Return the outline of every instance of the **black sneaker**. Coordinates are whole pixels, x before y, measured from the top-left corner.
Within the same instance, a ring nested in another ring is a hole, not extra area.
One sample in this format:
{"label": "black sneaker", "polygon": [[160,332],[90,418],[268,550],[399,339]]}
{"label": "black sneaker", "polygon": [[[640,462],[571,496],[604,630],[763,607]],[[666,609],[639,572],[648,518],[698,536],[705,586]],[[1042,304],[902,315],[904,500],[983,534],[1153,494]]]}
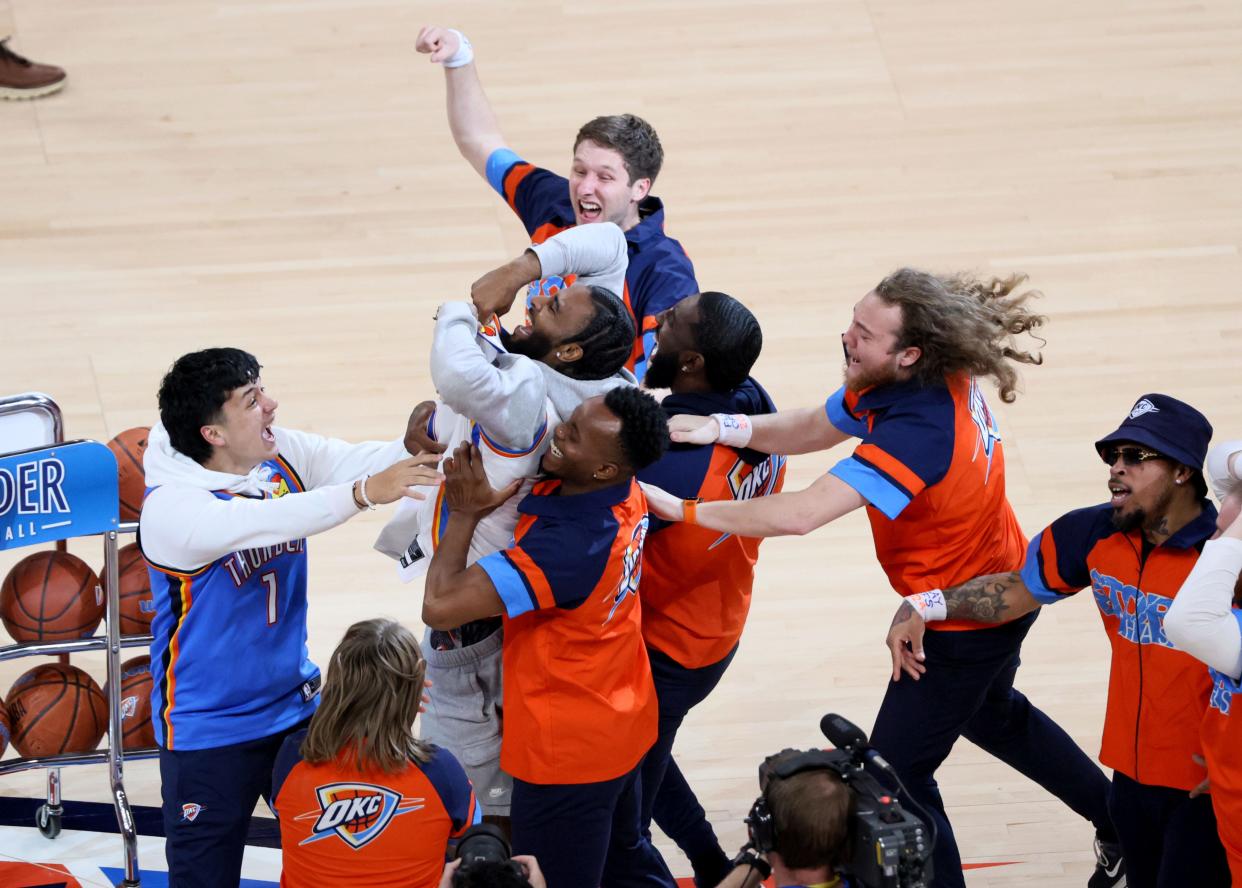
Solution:
{"label": "black sneaker", "polygon": [[1094,841],[1094,851],[1096,859],[1096,866],[1093,874],[1088,881],[1088,888],[1126,888],[1125,866],[1120,844],[1111,842],[1104,842],[1097,836]]}

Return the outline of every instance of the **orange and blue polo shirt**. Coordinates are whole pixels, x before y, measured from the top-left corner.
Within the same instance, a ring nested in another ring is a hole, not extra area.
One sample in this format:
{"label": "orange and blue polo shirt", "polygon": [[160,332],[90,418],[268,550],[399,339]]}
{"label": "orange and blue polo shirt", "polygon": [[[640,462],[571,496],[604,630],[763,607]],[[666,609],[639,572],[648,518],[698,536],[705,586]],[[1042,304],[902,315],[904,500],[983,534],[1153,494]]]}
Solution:
{"label": "orange and blue polo shirt", "polygon": [[481,820],[481,810],[463,768],[449,751],[435,747],[427,763],[412,762],[396,775],[374,768],[359,770],[350,751],[344,751],[332,762],[312,764],[301,759],[300,746],[307,733],[305,728],[284,739],[273,772],[272,803],[279,822],[282,847],[282,887],[301,888],[331,884],[346,884],[363,888],[398,885],[414,888],[434,888],[440,883],[448,842]]}
{"label": "orange and blue polo shirt", "polygon": [[[913,380],[876,387],[857,393],[842,388],[828,398],[825,409],[834,427],[862,440],[853,453],[829,470],[866,499],[876,554],[894,589],[902,596],[956,585],[979,576],[1017,570],[1023,563],[1026,541],[1005,492],[1005,461],[999,430],[976,379],[962,373],[928,386]],[[979,623],[951,620],[929,624],[939,630],[979,629]]]}
{"label": "orange and blue polo shirt", "polygon": [[1205,542],[1215,533],[1216,508],[1204,499],[1202,513],[1159,546],[1149,544],[1139,529],[1125,534],[1112,526],[1112,509],[1107,503],[1074,511],[1060,517],[1031,541],[1021,578],[1037,601],[1049,605],[1090,586],[1112,648],[1108,697],[1100,758],[1102,763],[1140,783],[1190,790],[1204,778],[1204,769],[1191,760],[1202,749],[1199,734],[1212,683],[1201,662],[1172,646],[1163,632],[1164,615],[1195,564]]}
{"label": "orange and blue polo shirt", "polygon": [[658,714],[649,660],[641,635],[638,590],[648,521],[645,497],[632,479],[589,493],[560,496],[560,480],[539,482],[520,504],[513,546],[475,562],[488,574],[504,605],[504,720],[500,764],[507,773],[529,783],[554,785],[604,782],[625,775],[637,765],[656,739]]}
{"label": "orange and blue polo shirt", "polygon": [[[641,590],[643,634],[648,645],[665,654],[688,670],[717,664],[737,645],[748,615],[760,538],[743,537],[681,522],[666,522],[653,517],[645,548]],[[639,480],[654,484],[683,499],[710,501],[744,500],[779,492],[784,484],[786,457],[726,446],[673,444],[661,459],[639,473]],[[765,390],[751,378],[729,393],[669,394],[661,404],[669,417],[679,414],[708,415],[719,412],[755,415],[774,413],[777,409]]]}
{"label": "orange and blue polo shirt", "polygon": [[[1209,668],[1211,686],[1208,706],[1201,726],[1201,738],[1211,786],[1211,796],[1220,836],[1227,854],[1234,883],[1242,885],[1242,702],[1237,699],[1242,693],[1242,680]],[[1235,608],[1233,614],[1242,635],[1242,611]],[[1236,702],[1239,709],[1232,708]]]}
{"label": "orange and blue polo shirt", "polygon": [[[625,232],[629,260],[622,297],[634,320],[638,337],[627,365],[641,381],[655,341],[656,316],[685,297],[699,291],[692,263],[681,244],[664,232],[664,206],[658,198],[649,195],[639,205],[640,223]],[[489,183],[519,217],[533,243],[538,244],[576,224],[567,178],[529,164],[507,147],[493,151],[486,164],[486,175]],[[531,295],[548,295],[572,283],[572,276],[568,279],[547,278],[533,285]]]}

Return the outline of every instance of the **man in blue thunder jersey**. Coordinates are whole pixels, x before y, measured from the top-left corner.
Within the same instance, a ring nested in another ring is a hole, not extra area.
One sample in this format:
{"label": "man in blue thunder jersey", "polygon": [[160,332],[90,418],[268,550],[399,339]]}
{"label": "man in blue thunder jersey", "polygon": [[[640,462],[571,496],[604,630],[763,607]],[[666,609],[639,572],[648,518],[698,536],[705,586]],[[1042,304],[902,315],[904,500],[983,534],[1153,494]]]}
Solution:
{"label": "man in blue thunder jersey", "polygon": [[[508,146],[480,82],[469,41],[456,30],[429,25],[421,30],[415,48],[445,68],[449,125],[460,153],[518,215],[533,243],[537,244],[572,226],[611,221],[625,232],[629,260],[622,297],[634,320],[637,335],[627,368],[641,381],[654,346],[657,315],[680,300],[699,291],[691,261],[680,244],[664,233],[664,205],[649,192],[664,160],[659,138],[648,122],[632,114],[601,116],[586,123],[576,135],[568,178],[526,162]],[[548,277],[531,287],[533,295],[550,295],[567,282]],[[486,317],[489,307],[480,307],[480,315]]]}
{"label": "man in blue thunder jersey", "polygon": [[273,427],[277,404],[263,389],[256,358],[239,349],[215,348],[182,356],[163,379],[159,394],[161,422],[152,429],[144,461],[148,490],[141,516],[139,540],[150,571],[156,613],[152,625],[152,719],[160,752],[163,810],[170,883],[180,887],[238,884],[248,823],[259,795],[269,796],[274,759],[286,734],[303,727],[316,707],[320,676],[306,649],[306,537],[343,523],[367,507],[413,495],[412,486],[437,482],[435,454],[410,458],[402,440],[353,444]]}

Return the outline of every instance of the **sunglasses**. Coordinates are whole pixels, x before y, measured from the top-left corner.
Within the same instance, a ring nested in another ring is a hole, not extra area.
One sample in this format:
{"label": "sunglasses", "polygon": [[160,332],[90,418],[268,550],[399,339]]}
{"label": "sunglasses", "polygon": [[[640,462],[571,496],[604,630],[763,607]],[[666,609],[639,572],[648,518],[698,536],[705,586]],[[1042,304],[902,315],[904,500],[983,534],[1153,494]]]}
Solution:
{"label": "sunglasses", "polygon": [[1168,459],[1164,455],[1156,451],[1136,446],[1105,446],[1098,451],[1106,465],[1110,466],[1114,465],[1120,456],[1125,466],[1133,467],[1143,462],[1155,459]]}

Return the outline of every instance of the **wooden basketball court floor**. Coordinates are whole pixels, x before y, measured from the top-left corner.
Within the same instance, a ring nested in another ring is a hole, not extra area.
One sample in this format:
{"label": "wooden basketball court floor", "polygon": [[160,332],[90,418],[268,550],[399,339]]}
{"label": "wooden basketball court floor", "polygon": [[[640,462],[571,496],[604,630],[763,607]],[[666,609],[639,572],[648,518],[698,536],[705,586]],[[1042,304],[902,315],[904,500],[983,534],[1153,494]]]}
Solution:
{"label": "wooden basketball court floor", "polygon": [[[458,25],[475,43],[481,75],[511,146],[533,162],[566,171],[575,128],[595,114],[636,111],[658,127],[668,158],[655,190],[668,204],[667,228],[693,257],[701,286],[739,296],[759,315],[767,343],[755,373],[783,407],[818,402],[839,384],[839,340],[854,301],[895,266],[1029,273],[1049,317],[1045,365],[1025,371],[1025,392],[1012,407],[990,398],[1004,434],[1011,498],[1028,533],[1069,509],[1102,501],[1106,471],[1090,447],[1145,391],[1167,391],[1203,409],[1223,436],[1242,435],[1239,282],[1242,278],[1242,9],[1236,3],[841,0],[406,3],[396,0],[0,0],[0,33],[13,32],[15,50],[70,70],[64,93],[32,103],[0,103],[0,395],[41,389],[63,405],[70,436],[101,439],[155,419],[154,389],[171,360],[187,350],[231,343],[258,354],[282,424],[354,439],[398,436],[411,405],[431,395],[427,359],[433,309],[525,245],[520,224],[456,154],[445,120],[442,74],[412,49],[421,22]],[[890,668],[883,638],[896,601],[875,561],[861,513],[803,538],[770,540],[761,552],[752,616],[737,659],[714,695],[689,716],[676,753],[730,850],[740,844],[760,758],[783,747],[817,745],[819,716],[835,710],[869,729]],[[971,887],[1083,885],[1092,865],[1090,827],[1034,785],[963,740],[939,774],[965,860],[1010,865],[970,870]],[[1089,595],[1044,612],[1026,644],[1018,685],[1093,754],[1098,751],[1108,668],[1106,639]],[[322,664],[350,621],[382,613],[417,625],[420,599],[369,546],[384,517],[366,515],[312,541],[310,647]],[[106,799],[102,768],[65,771],[68,798]],[[125,771],[134,803],[157,804],[159,781],[151,761]],[[788,487],[802,487],[843,453],[793,458]],[[0,794],[40,795],[41,775],[4,778]],[[0,665],[5,689],[30,662]],[[97,540],[71,545],[98,566]],[[84,655],[78,661],[102,680],[102,661]],[[680,875],[685,861],[665,846]]]}

